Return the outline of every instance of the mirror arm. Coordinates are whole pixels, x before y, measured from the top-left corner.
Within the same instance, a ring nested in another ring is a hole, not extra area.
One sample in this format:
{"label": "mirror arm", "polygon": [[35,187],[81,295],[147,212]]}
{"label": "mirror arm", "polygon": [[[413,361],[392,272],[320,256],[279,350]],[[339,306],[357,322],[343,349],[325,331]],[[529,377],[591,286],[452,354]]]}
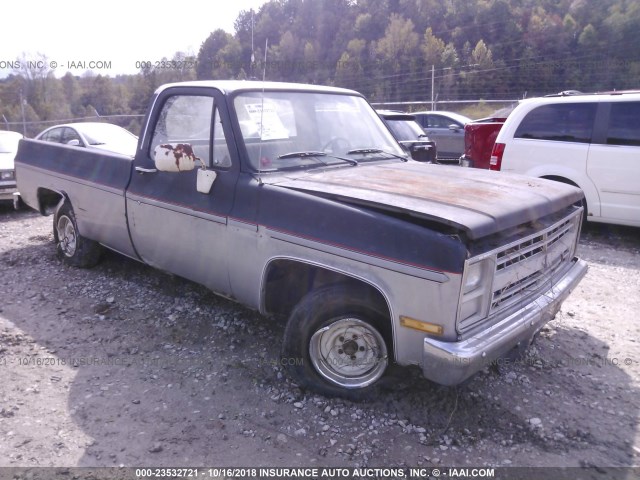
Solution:
{"label": "mirror arm", "polygon": [[154,168],[147,168],[136,166],[135,169],[137,172],[142,173],[156,173],[158,170]]}

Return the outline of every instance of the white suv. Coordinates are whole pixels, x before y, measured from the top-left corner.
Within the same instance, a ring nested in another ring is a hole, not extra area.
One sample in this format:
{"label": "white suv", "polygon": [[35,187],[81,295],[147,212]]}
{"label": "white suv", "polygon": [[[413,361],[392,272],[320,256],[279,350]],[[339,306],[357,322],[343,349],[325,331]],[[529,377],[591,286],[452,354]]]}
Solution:
{"label": "white suv", "polygon": [[584,191],[586,204],[585,214],[588,221],[640,226],[640,92],[616,92],[604,94],[561,94],[554,96],[525,100],[511,113],[498,135],[494,145],[490,165],[490,169],[516,172],[532,176],[551,179],[578,186]]}

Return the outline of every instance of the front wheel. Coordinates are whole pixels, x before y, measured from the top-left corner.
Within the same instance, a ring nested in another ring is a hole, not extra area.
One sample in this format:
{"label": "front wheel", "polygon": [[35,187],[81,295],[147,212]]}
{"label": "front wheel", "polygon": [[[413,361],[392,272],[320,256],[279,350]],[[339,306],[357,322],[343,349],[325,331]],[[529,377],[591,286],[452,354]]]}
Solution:
{"label": "front wheel", "polygon": [[57,210],[54,216],[54,226],[53,231],[56,248],[59,257],[66,263],[72,266],[87,268],[94,266],[98,263],[102,252],[102,246],[94,241],[86,238],[80,235],[78,230],[74,212],[72,207],[65,201]]}
{"label": "front wheel", "polygon": [[373,306],[375,302],[367,290],[359,291],[338,285],[318,289],[307,294],[295,308],[290,316],[285,332],[283,351],[283,363],[295,381],[301,386],[329,396],[340,396],[356,400],[364,399],[377,387],[387,368],[389,361],[389,349],[384,334],[388,319]]}

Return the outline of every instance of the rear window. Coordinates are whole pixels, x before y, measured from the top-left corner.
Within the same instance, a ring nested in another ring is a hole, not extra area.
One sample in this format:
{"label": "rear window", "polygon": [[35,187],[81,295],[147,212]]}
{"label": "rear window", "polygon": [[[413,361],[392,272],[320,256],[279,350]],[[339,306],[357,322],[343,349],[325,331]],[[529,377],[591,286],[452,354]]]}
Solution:
{"label": "rear window", "polygon": [[580,103],[568,104],[564,103],[540,106],[528,113],[516,130],[515,138],[585,143],[590,143],[593,127],[596,108],[596,103]]}
{"label": "rear window", "polygon": [[419,125],[413,120],[399,120],[387,119],[386,122],[389,127],[399,141],[414,141],[419,140],[421,136],[426,137],[425,133]]}
{"label": "rear window", "polygon": [[607,144],[613,145],[640,146],[640,102],[612,102],[607,139]]}

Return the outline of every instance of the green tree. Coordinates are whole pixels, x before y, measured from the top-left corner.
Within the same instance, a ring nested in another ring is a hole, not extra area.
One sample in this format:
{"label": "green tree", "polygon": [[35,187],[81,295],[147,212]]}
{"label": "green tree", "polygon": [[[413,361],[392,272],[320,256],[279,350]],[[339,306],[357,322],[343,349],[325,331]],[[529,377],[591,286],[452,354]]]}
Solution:
{"label": "green tree", "polygon": [[443,59],[443,53],[445,49],[445,42],[441,39],[435,36],[431,27],[426,30],[421,47],[424,61],[427,66],[435,66],[435,68],[441,68]]}
{"label": "green tree", "polygon": [[209,35],[200,47],[197,59],[196,75],[198,79],[228,78],[242,68],[242,65],[238,58],[233,55],[239,55],[241,51],[240,43],[230,34],[221,29],[217,29]]}
{"label": "green tree", "polygon": [[417,63],[416,51],[419,43],[419,35],[415,32],[413,22],[396,14],[392,14],[389,24],[385,30],[385,35],[376,44],[376,51],[380,58],[384,69],[384,76],[388,79],[384,83],[386,92],[394,99],[400,99],[406,94],[411,94],[414,86]]}
{"label": "green tree", "polygon": [[340,58],[337,64],[335,76],[335,84],[340,86],[357,90],[370,97],[374,91],[371,87],[371,84],[366,74],[367,61],[368,55],[367,42],[362,39],[353,39],[348,43],[347,48]]}

